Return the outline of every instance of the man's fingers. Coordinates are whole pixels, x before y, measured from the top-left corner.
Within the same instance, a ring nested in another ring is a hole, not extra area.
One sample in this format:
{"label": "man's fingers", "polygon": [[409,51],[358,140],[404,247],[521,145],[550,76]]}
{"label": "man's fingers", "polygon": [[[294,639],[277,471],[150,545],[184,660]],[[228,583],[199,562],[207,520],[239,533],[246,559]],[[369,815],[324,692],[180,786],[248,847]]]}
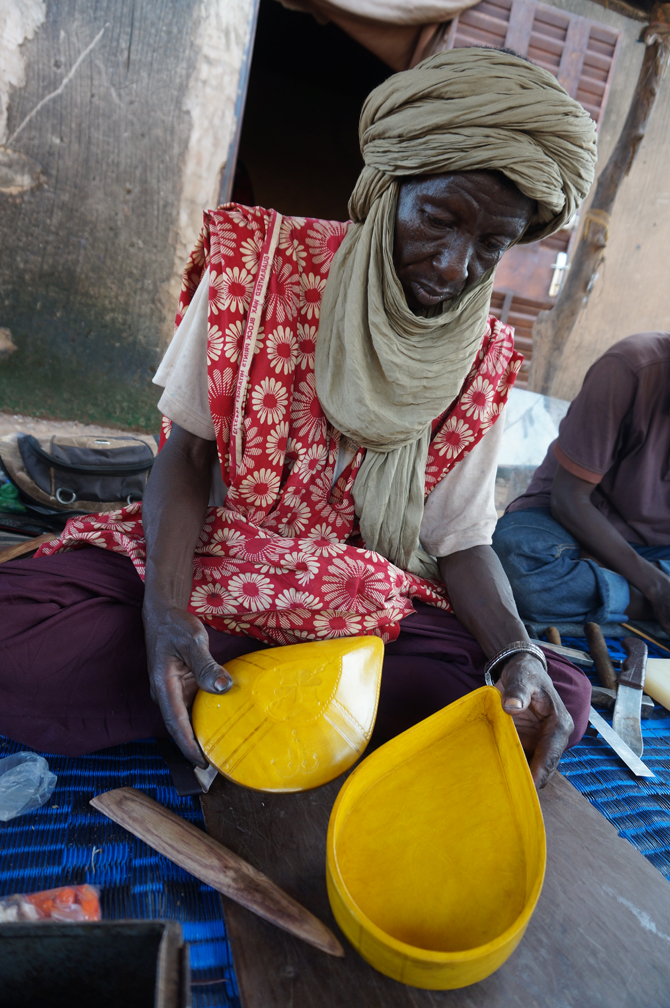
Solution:
{"label": "man's fingers", "polygon": [[546,785],[557,766],[568,739],[567,734],[557,722],[554,726],[547,725],[537,745],[530,764],[531,774],[537,788],[541,789]]}
{"label": "man's fingers", "polygon": [[194,674],[200,688],[207,692],[218,694],[227,692],[233,685],[233,680],[225,668],[219,665],[212,659],[211,659],[195,670]]}
{"label": "man's fingers", "polygon": [[504,690],[502,697],[502,705],[504,710],[508,713],[513,714],[517,714],[526,709],[530,702],[530,695],[513,688]]}
{"label": "man's fingers", "polygon": [[194,764],[203,769],[208,768],[208,763],[193,733],[187,711],[185,718],[172,716],[168,719],[164,717],[166,727],[174,741],[185,756]]}
{"label": "man's fingers", "polygon": [[508,670],[501,678],[496,685],[501,692],[501,700],[503,708],[508,714],[517,714],[527,709],[531,701],[532,694],[527,684],[523,681],[523,677],[512,670]]}
{"label": "man's fingers", "polygon": [[497,685],[500,691],[503,710],[514,718],[522,741],[527,751],[533,753],[530,768],[536,787],[540,789],[545,786],[556,768],[572,731],[572,722],[552,684],[548,682],[540,686],[532,677],[528,678],[522,667],[507,666]]}
{"label": "man's fingers", "polygon": [[209,693],[219,694],[227,692],[233,686],[233,681],[226,669],[217,663],[207,651],[203,653],[199,648],[193,655],[189,654],[189,666],[200,688]]}
{"label": "man's fingers", "polygon": [[207,633],[199,619],[188,612],[173,610],[166,615],[164,624],[159,627],[159,633],[148,642],[148,653],[154,657],[150,665],[152,697],[157,701],[167,729],[183,753],[194,763],[204,768],[208,765],[193,733],[189,711],[198,688],[214,694],[225,693],[233,684],[228,672],[214,660],[209,650]]}
{"label": "man's fingers", "polygon": [[170,677],[165,680],[164,688],[158,692],[158,702],[164,722],[169,733],[184,755],[195,764],[204,769],[208,764],[195,738],[190,720],[189,712],[184,701],[180,680],[176,677]]}
{"label": "man's fingers", "polygon": [[545,702],[540,705],[540,709],[546,709],[548,713],[543,722],[541,734],[536,746],[530,766],[532,775],[538,789],[544,787],[555,770],[568,742],[574,726],[572,719],[563,706],[558,695],[553,698],[543,690],[543,698]]}
{"label": "man's fingers", "polygon": [[203,628],[202,633],[191,637],[186,641],[181,642],[180,651],[181,659],[192,674],[200,688],[209,693],[220,694],[227,692],[233,686],[233,681],[226,669],[215,661],[209,651],[207,635]]}

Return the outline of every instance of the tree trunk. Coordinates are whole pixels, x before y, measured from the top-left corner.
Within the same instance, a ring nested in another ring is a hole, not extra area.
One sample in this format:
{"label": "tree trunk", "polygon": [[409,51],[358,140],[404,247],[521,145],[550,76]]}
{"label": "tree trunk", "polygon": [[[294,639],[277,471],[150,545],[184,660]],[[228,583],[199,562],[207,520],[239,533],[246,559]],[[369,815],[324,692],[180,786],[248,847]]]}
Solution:
{"label": "tree trunk", "polygon": [[533,328],[533,356],[530,373],[529,389],[550,396],[567,343],[581,310],[587,302],[598,275],[608,238],[611,214],[619,186],[630,170],[644,136],[670,50],[670,3],[662,3],[653,8],[652,20],[643,33],[646,49],[638,80],[627,117],[613,151],[598,180],[591,205],[585,216],[583,227],[565,282],[554,307],[539,314]]}

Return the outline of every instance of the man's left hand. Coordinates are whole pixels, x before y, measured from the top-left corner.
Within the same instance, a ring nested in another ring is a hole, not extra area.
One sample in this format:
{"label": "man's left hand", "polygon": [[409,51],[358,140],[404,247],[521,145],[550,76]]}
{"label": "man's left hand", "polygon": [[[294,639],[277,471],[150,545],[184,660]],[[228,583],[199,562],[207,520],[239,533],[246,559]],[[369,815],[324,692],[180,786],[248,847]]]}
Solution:
{"label": "man's left hand", "polygon": [[544,787],[553,773],[566,746],[574,726],[573,721],[556,690],[549,675],[545,672],[537,658],[525,653],[519,653],[508,660],[496,685],[502,695],[502,707],[513,719],[523,747],[530,760],[531,773],[538,789]]}

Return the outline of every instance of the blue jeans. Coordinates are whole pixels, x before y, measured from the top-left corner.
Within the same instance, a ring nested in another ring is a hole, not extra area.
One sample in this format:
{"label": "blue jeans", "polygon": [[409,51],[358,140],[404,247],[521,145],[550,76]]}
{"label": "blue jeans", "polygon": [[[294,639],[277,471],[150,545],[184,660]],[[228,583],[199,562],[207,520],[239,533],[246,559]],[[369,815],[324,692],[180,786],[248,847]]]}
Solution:
{"label": "blue jeans", "polygon": [[[631,601],[628,583],[623,576],[599,566],[594,560],[580,558],[582,547],[552,516],[549,508],[528,508],[503,515],[499,520],[493,538],[493,546],[509,578],[520,615],[525,620],[538,623],[595,621],[602,624],[626,622],[625,611]],[[655,561],[660,569],[670,576],[670,546],[642,546],[631,542],[633,549],[647,560]]]}

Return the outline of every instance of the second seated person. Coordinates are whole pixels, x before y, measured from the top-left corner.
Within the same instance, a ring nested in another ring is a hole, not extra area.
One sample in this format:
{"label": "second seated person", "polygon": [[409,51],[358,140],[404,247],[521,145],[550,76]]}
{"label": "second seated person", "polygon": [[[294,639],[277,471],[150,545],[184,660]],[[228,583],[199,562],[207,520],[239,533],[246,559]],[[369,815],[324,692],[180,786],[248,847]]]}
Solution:
{"label": "second seated person", "polygon": [[654,332],[635,334],[617,342],[590,367],[580,391],[560,424],[558,438],[552,443],[526,492],[510,504],[499,522],[492,542],[509,578],[521,616],[531,622],[617,623],[632,619],[656,619],[665,630],[670,632],[670,332]]}

